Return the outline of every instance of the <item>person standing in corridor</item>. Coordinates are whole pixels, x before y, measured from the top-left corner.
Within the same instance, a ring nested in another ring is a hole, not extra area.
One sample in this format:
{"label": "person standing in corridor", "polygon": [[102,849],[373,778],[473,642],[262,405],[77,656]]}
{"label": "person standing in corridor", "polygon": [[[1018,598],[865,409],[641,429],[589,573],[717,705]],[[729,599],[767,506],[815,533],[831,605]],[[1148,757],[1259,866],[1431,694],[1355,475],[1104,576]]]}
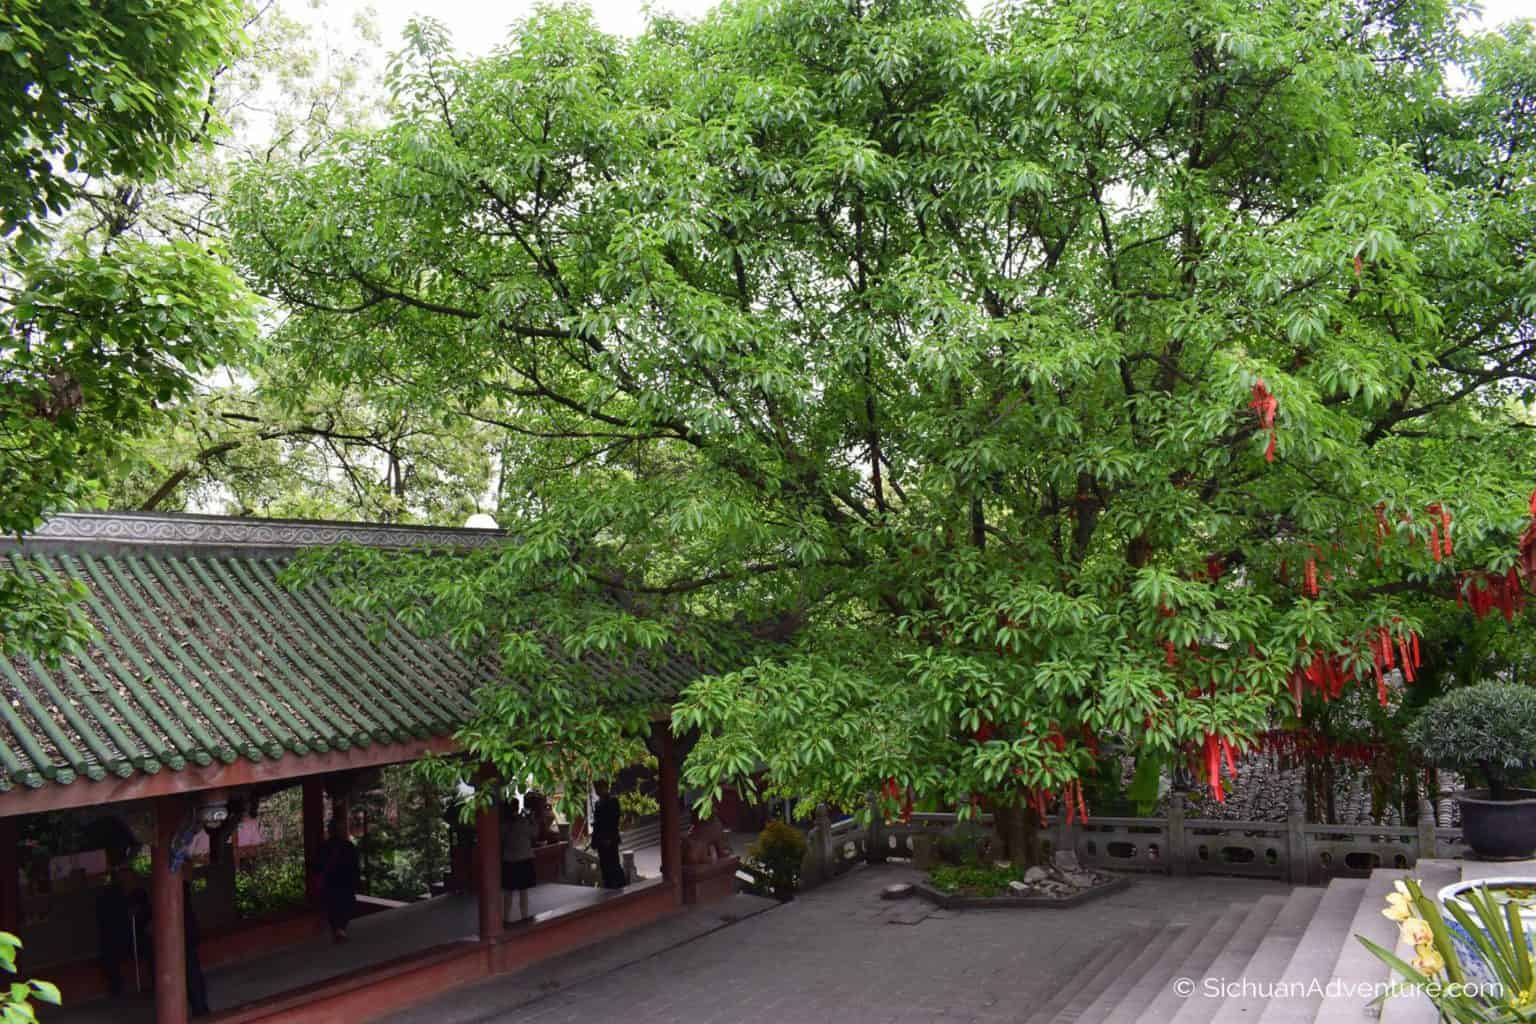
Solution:
{"label": "person standing in corridor", "polygon": [[625,887],[628,880],[620,860],[620,845],[621,839],[619,827],[621,813],[620,802],[611,793],[609,783],[605,780],[596,783],[595,788],[598,799],[594,807],[592,827],[592,845],[598,851],[603,887],[617,890]]}

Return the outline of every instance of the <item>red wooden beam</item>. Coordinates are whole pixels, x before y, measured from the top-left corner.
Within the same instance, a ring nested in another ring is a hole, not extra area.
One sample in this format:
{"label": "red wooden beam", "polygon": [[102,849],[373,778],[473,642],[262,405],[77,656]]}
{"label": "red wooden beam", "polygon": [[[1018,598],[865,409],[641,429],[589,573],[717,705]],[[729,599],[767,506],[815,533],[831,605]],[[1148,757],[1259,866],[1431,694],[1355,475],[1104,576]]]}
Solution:
{"label": "red wooden beam", "polygon": [[681,877],[681,830],[679,780],[675,746],[669,723],[656,721],[652,728],[652,738],[658,762],[657,783],[660,822],[661,866],[662,873],[667,882],[675,886],[679,884]]}
{"label": "red wooden beam", "polygon": [[166,797],[158,800],[155,809],[155,834],[151,862],[151,932],[154,960],[155,1024],[186,1024],[189,1010],[187,997],[183,873],[171,871],[173,841],[180,826],[186,803],[174,797]]}
{"label": "red wooden beam", "polygon": [[[494,800],[479,811],[476,821],[477,833],[476,857],[478,873],[477,880],[478,924],[479,937],[483,941],[492,941],[502,934],[504,927],[504,909],[501,883],[500,812],[499,801]],[[490,785],[495,777],[487,767],[480,775],[481,785]]]}
{"label": "red wooden beam", "polygon": [[0,794],[0,818],[87,806],[133,801],[221,788],[252,785],[333,772],[414,761],[427,753],[452,754],[460,749],[452,737],[444,736],[299,756],[293,755],[257,762],[241,759],[227,765],[220,763],[122,779],[110,778],[97,781],[79,781],[66,785],[48,784],[36,789],[16,789]]}
{"label": "red wooden beam", "polygon": [[19,874],[19,843],[15,821],[10,819],[0,819],[0,931],[19,933],[21,922],[21,898]]}

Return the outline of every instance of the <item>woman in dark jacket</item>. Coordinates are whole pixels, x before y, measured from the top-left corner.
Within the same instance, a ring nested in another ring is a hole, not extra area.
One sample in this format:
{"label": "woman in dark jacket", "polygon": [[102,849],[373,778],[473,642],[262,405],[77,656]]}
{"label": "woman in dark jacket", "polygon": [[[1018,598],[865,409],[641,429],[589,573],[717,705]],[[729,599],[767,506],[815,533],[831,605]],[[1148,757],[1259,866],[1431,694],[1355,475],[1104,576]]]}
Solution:
{"label": "woman in dark jacket", "polygon": [[322,845],[319,854],[322,899],[335,942],[347,941],[347,929],[353,914],[360,873],[358,851],[348,836],[345,822],[339,819],[332,819],[329,839]]}

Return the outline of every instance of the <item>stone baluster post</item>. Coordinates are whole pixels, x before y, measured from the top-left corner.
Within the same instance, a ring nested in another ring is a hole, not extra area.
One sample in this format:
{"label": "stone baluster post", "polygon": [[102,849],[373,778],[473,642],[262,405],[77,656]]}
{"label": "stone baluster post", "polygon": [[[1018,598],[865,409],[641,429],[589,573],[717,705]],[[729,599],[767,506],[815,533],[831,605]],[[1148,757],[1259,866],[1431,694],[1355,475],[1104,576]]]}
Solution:
{"label": "stone baluster post", "polygon": [[866,835],[866,862],[871,863],[883,863],[887,860],[888,848],[887,833],[877,798],[872,792],[867,799],[870,818]]}
{"label": "stone baluster post", "polygon": [[1425,860],[1435,858],[1437,853],[1436,820],[1434,808],[1428,799],[1421,795],[1418,803],[1417,844],[1415,863]]}
{"label": "stone baluster post", "polygon": [[815,814],[816,827],[819,837],[820,854],[823,876],[823,880],[831,878],[837,865],[837,855],[831,832],[830,814],[826,805],[822,804],[817,807]]}
{"label": "stone baluster post", "polygon": [[1172,792],[1168,797],[1166,847],[1167,869],[1170,874],[1177,876],[1189,875],[1189,854],[1185,830],[1186,796],[1181,792]]}
{"label": "stone baluster post", "polygon": [[1286,836],[1288,879],[1292,884],[1304,885],[1309,881],[1310,865],[1307,848],[1305,826],[1305,809],[1299,793],[1292,792],[1288,801],[1286,828]]}

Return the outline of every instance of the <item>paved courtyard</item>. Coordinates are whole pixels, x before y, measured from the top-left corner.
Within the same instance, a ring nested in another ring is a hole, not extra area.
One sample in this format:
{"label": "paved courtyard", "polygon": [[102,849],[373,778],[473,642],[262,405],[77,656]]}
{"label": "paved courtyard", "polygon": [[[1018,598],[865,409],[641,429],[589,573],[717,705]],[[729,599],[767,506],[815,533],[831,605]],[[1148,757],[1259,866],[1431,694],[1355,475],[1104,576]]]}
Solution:
{"label": "paved courtyard", "polygon": [[389,1019],[390,1024],[475,1024],[504,1021],[532,1024],[589,1024],[593,1022],[725,1024],[955,1024],[1016,1024],[1124,927],[1186,921],[1234,902],[1288,890],[1278,882],[1206,877],[1196,879],[1140,878],[1129,889],[1094,903],[1065,910],[945,912],[916,901],[882,902],[877,896],[884,885],[917,877],[911,867],[891,865],[862,869],[778,907],[671,946],[665,940],[666,922],[515,974],[459,989]]}

